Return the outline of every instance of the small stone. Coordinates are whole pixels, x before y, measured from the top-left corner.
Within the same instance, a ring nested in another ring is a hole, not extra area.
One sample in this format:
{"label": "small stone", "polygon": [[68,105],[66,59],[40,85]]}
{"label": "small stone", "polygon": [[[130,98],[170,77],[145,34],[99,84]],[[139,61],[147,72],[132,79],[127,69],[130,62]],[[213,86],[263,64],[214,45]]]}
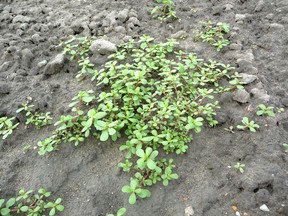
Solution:
{"label": "small stone", "polygon": [[22,67],[25,68],[29,68],[31,66],[32,60],[34,56],[32,52],[27,48],[23,50],[22,51]]}
{"label": "small stone", "polygon": [[185,208],[185,216],[193,216],[194,215],[194,211],[192,207],[193,206],[189,206]]}
{"label": "small stone", "polygon": [[282,30],[286,28],[282,25],[277,23],[271,23],[269,26],[269,30],[273,32],[278,30]]}
{"label": "small stone", "polygon": [[37,65],[38,68],[42,68],[44,66],[48,63],[47,60],[42,60],[44,61],[39,62]]}
{"label": "small stone", "polygon": [[63,67],[65,62],[65,58],[64,54],[61,53],[61,54],[56,55],[54,59],[47,64],[44,70],[44,74],[47,75],[52,75],[60,72]]}
{"label": "small stone", "polygon": [[177,32],[176,33],[171,35],[172,38],[177,39],[182,39],[186,37],[187,37],[187,32],[183,30],[181,30]]}
{"label": "small stone", "polygon": [[118,26],[114,28],[115,32],[121,33],[124,34],[126,33],[126,29],[122,26]]}
{"label": "small stone", "polygon": [[121,11],[118,13],[118,20],[124,23],[125,22],[128,20],[128,16],[129,10],[127,9],[125,9]]}
{"label": "small stone", "polygon": [[249,101],[250,97],[250,95],[246,90],[242,89],[238,89],[234,94],[233,99],[234,100],[241,103],[247,103]]}
{"label": "small stone", "polygon": [[233,5],[228,3],[229,4],[225,4],[223,7],[225,11],[230,11],[234,8]]}
{"label": "small stone", "polygon": [[116,49],[117,49],[115,44],[109,41],[103,39],[99,39],[94,41],[93,41],[89,49],[93,54],[97,54],[98,53],[102,55],[104,55],[112,53],[116,51]]}
{"label": "small stone", "polygon": [[244,14],[236,14],[235,17],[235,22],[244,21],[246,17],[246,15]]}
{"label": "small stone", "polygon": [[230,46],[230,49],[233,50],[241,50],[242,48],[242,46],[236,43],[232,43]]}
{"label": "small stone", "polygon": [[17,16],[13,18],[12,23],[18,23],[16,22],[25,23],[30,23],[31,22],[31,18],[30,18],[26,16],[21,15],[17,15]]}
{"label": "small stone", "polygon": [[32,35],[32,37],[31,38],[34,43],[37,44],[41,41],[41,39],[40,35],[36,33],[37,34]]}
{"label": "small stone", "polygon": [[238,210],[235,214],[237,216],[241,216]]}
{"label": "small stone", "polygon": [[257,79],[259,78],[257,76],[244,73],[242,73],[238,75],[241,77],[241,82],[244,84],[248,84],[253,82]]}
{"label": "small stone", "polygon": [[269,212],[270,211],[268,207],[266,207],[268,206],[264,204],[260,206],[260,210],[261,210],[265,212]]}
{"label": "small stone", "polygon": [[264,5],[264,1],[262,0],[260,0],[256,6],[255,11],[255,12],[259,12],[263,10]]}
{"label": "small stone", "polygon": [[253,88],[251,91],[252,94],[257,98],[264,101],[264,102],[268,102],[270,98],[270,97],[267,93],[267,91],[263,89]]}
{"label": "small stone", "polygon": [[9,94],[11,90],[11,87],[7,84],[3,82],[0,82],[0,94]]}

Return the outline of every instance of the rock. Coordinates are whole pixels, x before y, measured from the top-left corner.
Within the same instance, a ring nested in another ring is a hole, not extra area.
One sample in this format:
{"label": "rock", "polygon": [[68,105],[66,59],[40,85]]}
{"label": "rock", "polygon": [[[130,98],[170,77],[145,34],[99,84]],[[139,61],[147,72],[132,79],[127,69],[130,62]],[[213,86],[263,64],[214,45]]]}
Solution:
{"label": "rock", "polygon": [[228,121],[229,117],[228,112],[222,112],[220,111],[216,113],[218,114],[214,116],[214,118],[217,122],[218,120],[218,125],[224,124],[224,123]]}
{"label": "rock", "polygon": [[234,100],[241,103],[247,103],[249,101],[250,97],[250,95],[246,90],[242,89],[241,90],[239,89],[234,93],[233,100]]}
{"label": "rock", "polygon": [[21,15],[17,15],[17,16],[13,18],[12,23],[19,23],[17,22],[22,23],[29,23],[33,20],[29,17]]}
{"label": "rock", "polygon": [[260,206],[260,210],[264,211],[265,212],[269,212],[270,211],[268,207],[264,204]]}
{"label": "rock", "polygon": [[171,35],[171,38],[178,39],[182,39],[188,36],[186,31],[182,30],[179,31]]}
{"label": "rock", "polygon": [[233,50],[241,50],[242,48],[242,46],[236,43],[232,43],[230,46],[230,49]]}
{"label": "rock", "polygon": [[124,23],[125,22],[128,20],[128,16],[129,10],[127,9],[125,9],[121,11],[118,13],[118,20]]}
{"label": "rock", "polygon": [[234,8],[233,5],[228,3],[229,4],[225,4],[223,7],[225,12],[226,11],[230,11]]}
{"label": "rock", "polygon": [[239,76],[240,78],[241,76],[241,82],[244,84],[248,84],[253,82],[257,79],[259,78],[257,76],[244,73],[240,73]]}
{"label": "rock", "polygon": [[135,17],[130,17],[128,21],[127,22],[128,24],[131,23],[135,26],[140,26],[140,21]]}
{"label": "rock", "polygon": [[267,93],[267,91],[263,89],[253,88],[251,91],[251,92],[253,95],[254,96],[259,99],[264,101],[267,102],[269,101],[270,97]]}
{"label": "rock", "polygon": [[255,12],[259,12],[262,11],[265,3],[263,0],[260,0],[257,4],[255,10]]}
{"label": "rock", "polygon": [[244,21],[246,17],[246,15],[244,14],[236,14],[235,17],[235,22]]}
{"label": "rock", "polygon": [[189,206],[185,208],[185,216],[193,216],[194,215],[194,211],[192,207],[193,206]]}
{"label": "rock", "polygon": [[47,75],[52,75],[60,72],[63,67],[65,62],[65,58],[64,54],[61,53],[61,54],[56,55],[54,59],[47,64],[44,70],[44,74]]}
{"label": "rock", "polygon": [[286,28],[282,25],[277,23],[271,23],[269,26],[269,30],[272,32],[280,30],[284,30]]}
{"label": "rock", "polygon": [[47,60],[42,60],[44,61],[39,62],[37,65],[38,68],[42,68],[44,66],[48,63]]}
{"label": "rock", "polygon": [[283,97],[281,101],[282,103],[285,107],[288,107],[288,97],[284,98]]}
{"label": "rock", "polygon": [[0,94],[9,94],[11,90],[11,87],[7,84],[3,82],[0,82]]}
{"label": "rock", "polygon": [[122,26],[118,26],[114,28],[115,32],[121,33],[124,34],[126,33],[126,29]]}
{"label": "rock", "polygon": [[89,49],[93,54],[97,54],[98,53],[102,55],[104,55],[112,53],[116,51],[116,49],[117,49],[115,44],[103,39],[100,39],[93,41]]}
{"label": "rock", "polygon": [[34,57],[33,53],[27,48],[23,50],[22,49],[21,55],[22,53],[22,60],[21,64],[23,68],[30,68],[32,61],[32,60]]}
{"label": "rock", "polygon": [[36,33],[37,34],[32,35],[32,37],[31,38],[34,43],[37,44],[41,41],[41,39],[40,35]]}

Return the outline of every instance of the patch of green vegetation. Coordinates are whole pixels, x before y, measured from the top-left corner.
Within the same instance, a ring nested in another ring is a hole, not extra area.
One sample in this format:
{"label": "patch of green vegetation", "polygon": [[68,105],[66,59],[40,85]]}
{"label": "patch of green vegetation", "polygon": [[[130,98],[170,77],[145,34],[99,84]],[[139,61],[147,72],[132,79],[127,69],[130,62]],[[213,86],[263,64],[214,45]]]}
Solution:
{"label": "patch of green vegetation", "polygon": [[245,130],[247,128],[252,132],[256,132],[256,129],[259,128],[259,125],[254,122],[256,121],[249,121],[248,117],[243,117],[242,121],[243,125],[237,125],[237,128],[243,130]]}
{"label": "patch of green vegetation", "polygon": [[153,18],[157,18],[158,19],[162,22],[164,22],[168,20],[169,19],[173,20],[178,19],[179,19],[176,14],[175,7],[175,3],[171,0],[157,0],[155,1],[159,4],[153,8],[151,12]]}
{"label": "patch of green vegetation", "polygon": [[285,148],[284,152],[287,153],[288,153],[288,144],[283,144],[284,148]]}
{"label": "patch of green vegetation", "polygon": [[15,130],[19,124],[19,123],[14,124],[13,122],[15,119],[15,117],[9,118],[5,116],[6,117],[1,117],[0,120],[0,134],[2,137],[2,139],[6,139],[8,136],[12,134],[13,130]]}
{"label": "patch of green vegetation", "polygon": [[0,201],[0,213],[2,216],[17,215],[17,214],[22,215],[24,214],[28,216],[40,216],[48,213],[51,216],[55,215],[57,212],[61,212],[64,210],[64,206],[60,204],[63,200],[60,198],[56,198],[55,202],[47,201],[46,200],[51,194],[51,192],[48,192],[44,189],[42,188],[38,190],[38,193],[33,195],[33,190],[30,190],[26,192],[22,189],[19,191],[19,195],[16,197],[11,198],[6,201],[6,200],[1,198]]}
{"label": "patch of green vegetation", "polygon": [[255,113],[259,116],[267,115],[271,117],[275,117],[275,114],[273,110],[275,108],[271,106],[266,107],[264,104],[260,104],[259,106],[259,110]]}
{"label": "patch of green vegetation", "polygon": [[[96,70],[89,66],[91,78],[102,91],[95,95],[93,91],[80,91],[71,104],[73,114],[61,117],[54,125],[58,127],[54,132],[52,136],[38,143],[40,155],[58,149],[59,144],[65,142],[73,142],[77,145],[91,135],[103,141],[115,141],[123,135],[127,138],[126,142],[121,144],[119,149],[125,153],[125,161],[118,164],[125,171],[134,173],[129,185],[123,186],[122,191],[129,194],[129,203],[134,204],[137,199],[149,197],[151,192],[146,188],[161,181],[166,187],[171,180],[179,178],[174,171],[173,159],[166,158],[170,153],[182,154],[187,151],[189,142],[193,140],[193,133],[200,133],[205,124],[212,127],[218,124],[214,117],[219,106],[218,101],[214,101],[214,95],[233,90],[236,86],[221,86],[219,80],[224,79],[231,80],[231,72],[234,68],[212,60],[205,62],[192,53],[186,53],[180,50],[175,50],[176,41],[170,39],[164,43],[153,43],[153,38],[143,35],[138,42],[131,40],[118,48],[117,52],[109,56],[109,60],[102,69]],[[167,153],[166,157],[160,156],[163,151]]]}
{"label": "patch of green vegetation", "polygon": [[26,103],[21,105],[23,106],[16,111],[17,113],[24,112],[25,112],[27,117],[26,124],[27,125],[31,125],[29,124],[35,125],[37,129],[39,129],[51,123],[52,117],[50,116],[50,112],[44,113],[42,113],[34,112],[30,109],[35,106],[33,105],[28,105],[28,103]]}
{"label": "patch of green vegetation", "polygon": [[[121,216],[125,214],[126,212],[126,208],[120,208],[117,212],[117,214],[115,216]],[[113,216],[115,215],[113,214],[109,214],[106,216]]]}
{"label": "patch of green vegetation", "polygon": [[245,167],[245,164],[241,163],[239,163],[239,162],[235,164],[234,167],[234,168],[238,169],[241,173],[244,173],[245,169],[244,171]]}
{"label": "patch of green vegetation", "polygon": [[196,39],[200,38],[203,42],[208,43],[213,46],[216,47],[218,52],[222,50],[221,49],[229,45],[229,40],[226,39],[225,36],[230,30],[229,25],[225,23],[219,22],[215,24],[210,21],[206,22],[201,22],[200,25],[200,32],[196,38]]}

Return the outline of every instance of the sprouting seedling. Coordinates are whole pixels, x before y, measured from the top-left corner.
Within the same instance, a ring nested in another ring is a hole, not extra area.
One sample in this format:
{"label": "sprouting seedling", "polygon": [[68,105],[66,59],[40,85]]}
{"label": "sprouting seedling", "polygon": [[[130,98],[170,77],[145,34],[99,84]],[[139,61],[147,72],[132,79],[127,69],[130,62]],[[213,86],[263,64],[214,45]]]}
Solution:
{"label": "sprouting seedling", "polygon": [[248,117],[243,117],[242,121],[243,125],[237,125],[237,128],[243,130],[245,130],[247,128],[252,132],[256,132],[256,128],[259,128],[259,125],[254,122],[256,121],[249,121]]}
{"label": "sprouting seedling", "polygon": [[270,106],[266,107],[264,104],[260,104],[259,107],[259,109],[256,113],[258,116],[267,115],[271,117],[274,117],[275,115],[274,110],[273,112],[274,107]]}
{"label": "sprouting seedling", "polygon": [[162,22],[170,18],[173,19],[178,19],[177,15],[176,14],[175,7],[175,3],[171,0],[156,0],[156,2],[160,5],[155,6],[152,10],[151,13],[153,17],[153,18],[157,18]]}
{"label": "sprouting seedling", "polygon": [[229,128],[224,128],[224,130],[234,134],[235,132],[234,131],[234,127],[232,126],[227,127]]}
{"label": "sprouting seedling", "polygon": [[12,135],[13,130],[15,130],[19,124],[19,123],[14,124],[13,122],[15,119],[15,117],[10,118],[6,117],[1,117],[0,120],[0,135],[4,136],[1,138],[6,139],[11,133]]}
{"label": "sprouting seedling", "polygon": [[238,162],[234,165],[234,168],[238,169],[241,173],[244,173],[245,166],[246,165]]}
{"label": "sprouting seedling", "polygon": [[[114,216],[122,216],[126,213],[126,208],[121,208],[116,212],[118,213]],[[113,214],[109,214],[106,216],[113,216],[115,215]]]}

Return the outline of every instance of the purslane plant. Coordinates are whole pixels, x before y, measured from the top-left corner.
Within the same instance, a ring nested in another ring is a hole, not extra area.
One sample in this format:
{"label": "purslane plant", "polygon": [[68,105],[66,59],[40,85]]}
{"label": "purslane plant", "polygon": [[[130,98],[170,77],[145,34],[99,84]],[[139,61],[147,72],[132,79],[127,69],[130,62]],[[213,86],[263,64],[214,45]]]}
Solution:
{"label": "purslane plant", "polygon": [[238,169],[241,173],[244,173],[245,169],[244,171],[245,167],[245,164],[241,163],[239,163],[239,162],[235,164],[234,167],[234,168]]}
{"label": "purslane plant", "polygon": [[31,124],[35,125],[37,129],[39,129],[44,126],[49,125],[52,119],[51,115],[50,117],[50,112],[44,113],[42,113],[34,112],[30,109],[35,106],[33,105],[28,105],[28,103],[26,103],[21,105],[23,106],[16,111],[17,113],[24,112],[25,112],[27,117],[26,124],[27,125]]}
{"label": "purslane plant", "polygon": [[242,121],[243,125],[237,125],[237,128],[243,130],[245,130],[247,128],[252,132],[256,132],[256,129],[259,128],[259,125],[254,122],[256,121],[251,120],[250,122],[249,119],[247,117],[243,117]]}
{"label": "purslane plant", "polygon": [[156,0],[156,2],[160,5],[155,6],[152,10],[151,13],[153,17],[158,19],[162,22],[169,19],[178,19],[177,15],[176,14],[175,7],[175,3],[171,0]]}
{"label": "purslane plant", "polygon": [[15,117],[9,118],[5,116],[6,117],[1,117],[0,120],[0,134],[2,137],[2,139],[6,139],[8,136],[12,134],[13,130],[15,130],[19,124],[19,123],[14,124],[13,122],[15,119]]}
{"label": "purslane plant", "polygon": [[[164,43],[153,43],[153,38],[143,35],[138,42],[131,40],[119,47],[115,53],[109,56],[109,61],[99,70],[90,67],[91,81],[96,82],[101,94],[95,94],[91,91],[79,92],[78,96],[74,97],[71,106],[74,114],[60,117],[62,118],[54,125],[58,127],[54,132],[52,136],[38,143],[40,155],[58,149],[59,144],[63,142],[73,142],[77,145],[91,135],[98,137],[100,141],[115,140],[124,135],[127,140],[118,148],[125,153],[125,161],[118,164],[125,171],[134,173],[129,185],[123,186],[123,191],[130,194],[129,201],[132,205],[137,199],[149,197],[151,192],[146,188],[161,181],[166,187],[171,180],[179,178],[174,171],[175,166],[172,159],[168,157],[170,153],[184,154],[187,150],[189,142],[193,139],[193,133],[199,133],[205,124],[213,128],[218,122],[213,118],[216,114],[216,110],[219,106],[218,102],[214,100],[214,96],[223,92],[233,90],[234,86],[220,86],[220,79],[226,79],[230,80],[232,67],[212,60],[205,62],[192,53],[186,53],[180,50],[175,51],[174,47],[177,42],[171,39]],[[161,151],[166,152],[167,157],[159,156]]]}
{"label": "purslane plant", "polygon": [[200,23],[201,25],[200,33],[198,34],[197,38],[199,38],[204,42],[208,43],[213,46],[216,47],[217,47],[217,51],[219,51],[226,46],[228,46],[230,41],[225,38],[225,34],[229,33],[230,29],[228,24],[220,22],[214,24],[210,21],[207,22],[202,22]]}
{"label": "purslane plant", "polygon": [[30,190],[26,192],[22,189],[19,191],[19,195],[18,196],[14,198],[14,197],[7,200],[1,198],[0,201],[0,214],[3,216],[18,215],[16,214],[22,215],[24,214],[28,216],[41,216],[48,213],[51,216],[55,215],[57,212],[61,212],[64,210],[64,206],[60,204],[63,200],[60,198],[56,198],[55,202],[47,201],[46,200],[51,194],[51,192],[48,192],[44,189],[42,188],[38,190],[38,193],[33,195],[33,190]]}
{"label": "purslane plant", "polygon": [[260,104],[259,107],[259,109],[256,113],[258,116],[267,115],[271,117],[275,117],[275,114],[273,110],[275,108],[271,106],[266,107],[264,104]]}

